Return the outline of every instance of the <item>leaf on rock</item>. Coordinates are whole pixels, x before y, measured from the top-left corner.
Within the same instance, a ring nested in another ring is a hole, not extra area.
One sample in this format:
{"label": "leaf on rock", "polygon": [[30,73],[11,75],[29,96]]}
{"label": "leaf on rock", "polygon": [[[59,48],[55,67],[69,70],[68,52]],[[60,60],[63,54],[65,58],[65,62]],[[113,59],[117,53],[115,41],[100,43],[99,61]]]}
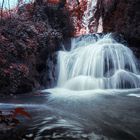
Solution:
{"label": "leaf on rock", "polygon": [[24,108],[17,108],[13,111],[14,117],[18,115],[21,115],[30,119],[32,118],[30,114],[26,111],[25,110]]}

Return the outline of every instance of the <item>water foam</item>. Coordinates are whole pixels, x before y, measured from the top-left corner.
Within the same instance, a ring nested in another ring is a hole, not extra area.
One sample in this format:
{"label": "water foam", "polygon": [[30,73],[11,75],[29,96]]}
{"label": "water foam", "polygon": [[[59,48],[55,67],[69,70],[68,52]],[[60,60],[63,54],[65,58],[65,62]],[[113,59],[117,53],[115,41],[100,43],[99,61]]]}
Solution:
{"label": "water foam", "polygon": [[133,53],[129,48],[124,45],[117,42],[110,36],[112,35],[104,35],[106,36],[99,38],[98,36],[97,38],[92,40],[90,36],[83,37],[81,40],[77,39],[73,39],[72,42],[72,47],[70,51],[59,51],[58,56],[58,66],[59,74],[58,78],[57,87],[73,90],[80,91],[84,90],[103,89],[120,89],[139,88],[140,86],[140,78],[139,71],[137,67],[137,62],[135,57]]}

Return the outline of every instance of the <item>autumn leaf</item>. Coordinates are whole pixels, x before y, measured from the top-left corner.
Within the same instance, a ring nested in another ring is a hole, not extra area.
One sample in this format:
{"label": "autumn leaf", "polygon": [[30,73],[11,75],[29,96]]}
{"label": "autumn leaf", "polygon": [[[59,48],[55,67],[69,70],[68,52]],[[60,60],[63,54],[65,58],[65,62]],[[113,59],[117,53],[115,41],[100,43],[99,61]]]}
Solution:
{"label": "autumn leaf", "polygon": [[30,114],[26,111],[25,110],[24,108],[15,108],[17,109],[13,109],[15,110],[11,112],[13,112],[13,117],[18,116],[16,115],[21,115],[30,119],[32,118]]}

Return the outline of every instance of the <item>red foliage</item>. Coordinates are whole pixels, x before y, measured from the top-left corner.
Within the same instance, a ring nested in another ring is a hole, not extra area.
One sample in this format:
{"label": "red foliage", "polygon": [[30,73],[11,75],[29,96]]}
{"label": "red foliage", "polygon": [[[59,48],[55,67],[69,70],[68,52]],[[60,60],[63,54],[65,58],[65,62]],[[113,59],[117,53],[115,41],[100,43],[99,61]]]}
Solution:
{"label": "red foliage", "polygon": [[6,37],[0,34],[0,41],[4,44],[8,41],[9,41]]}
{"label": "red foliage", "polygon": [[18,107],[20,108],[15,108],[14,111],[11,111],[13,115],[13,119],[14,118],[18,115],[19,115],[29,118],[27,119],[31,119],[32,118],[30,114],[26,111],[25,110],[24,108]]}
{"label": "red foliage", "polygon": [[28,12],[29,11],[33,9],[34,7],[32,3],[27,4],[25,6],[25,10],[26,8]]}
{"label": "red foliage", "polygon": [[61,1],[59,0],[47,0],[47,3],[50,4],[57,4]]}
{"label": "red foliage", "polygon": [[0,111],[0,124],[4,124],[3,129],[6,129],[13,128],[20,124],[20,120],[16,117],[19,115],[23,117],[27,117],[25,118],[30,119],[32,118],[30,114],[23,108],[16,108],[12,111],[7,111],[9,112],[4,111]]}
{"label": "red foliage", "polygon": [[[10,6],[9,9],[6,9],[2,8],[4,7],[0,8],[1,14],[0,13],[1,20],[3,18],[5,18],[3,19],[8,18],[16,14],[20,6],[23,6],[21,5],[25,4],[26,0],[18,0],[17,5],[14,5],[16,6],[11,9],[10,10]],[[27,8],[27,10],[32,10],[33,6],[33,4],[31,4],[33,1],[34,0],[30,0],[30,3],[28,4],[26,4],[25,8]],[[5,4],[5,1],[4,2]]]}
{"label": "red foliage", "polygon": [[70,2],[67,2],[66,7],[69,9],[70,13],[71,19],[73,22],[75,29],[74,35],[78,35],[81,34],[82,31],[84,31],[84,28],[82,24],[82,20],[84,13],[85,9],[86,11],[87,5],[87,1],[85,0],[83,0],[78,3],[80,4],[73,2],[75,1],[71,2],[74,4],[72,6]]}
{"label": "red foliage", "polygon": [[[43,5],[39,5],[31,3],[21,6],[22,1],[21,0],[15,9],[16,14],[12,15],[11,18],[7,18],[3,17],[4,19],[0,21],[0,89],[1,93],[7,94],[12,93],[18,93],[18,94],[32,91],[33,89],[38,88],[41,83],[41,79],[39,74],[46,69],[45,64],[46,66],[46,57],[49,57],[47,54],[52,53],[57,50],[56,47],[58,47],[58,42],[72,34],[73,28],[69,20],[69,16],[68,12],[62,9],[57,11],[48,6],[46,9],[45,4],[47,3],[43,3]],[[40,64],[39,63],[43,64],[43,68],[39,68]],[[44,49],[46,53],[45,57],[40,55],[41,54],[45,55]],[[18,8],[18,13],[17,11]]]}

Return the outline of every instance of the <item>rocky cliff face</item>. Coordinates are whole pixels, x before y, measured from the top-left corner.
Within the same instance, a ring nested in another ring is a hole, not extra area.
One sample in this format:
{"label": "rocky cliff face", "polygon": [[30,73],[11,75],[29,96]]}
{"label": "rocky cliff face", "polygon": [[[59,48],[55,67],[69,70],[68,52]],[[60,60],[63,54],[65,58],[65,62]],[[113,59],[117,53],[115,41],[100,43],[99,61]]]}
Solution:
{"label": "rocky cliff face", "polygon": [[43,88],[44,87],[49,87],[53,86],[55,79],[56,52],[57,50],[61,49],[60,42],[71,35],[73,29],[69,20],[69,15],[67,11],[62,9],[58,9],[57,7],[50,7],[45,3],[40,5],[36,4],[37,5],[31,4],[27,4],[20,7],[17,14],[10,17],[6,18],[0,20],[0,93],[9,94],[21,93],[30,92],[34,90]]}
{"label": "rocky cliff face", "polygon": [[137,55],[138,56],[139,56],[140,50],[139,46],[140,44],[140,9],[139,11],[140,5],[140,0],[106,0],[102,1],[100,10],[102,14],[103,22],[103,31],[106,32],[114,32],[121,33],[125,38],[128,42],[129,46],[132,47],[132,48]]}

